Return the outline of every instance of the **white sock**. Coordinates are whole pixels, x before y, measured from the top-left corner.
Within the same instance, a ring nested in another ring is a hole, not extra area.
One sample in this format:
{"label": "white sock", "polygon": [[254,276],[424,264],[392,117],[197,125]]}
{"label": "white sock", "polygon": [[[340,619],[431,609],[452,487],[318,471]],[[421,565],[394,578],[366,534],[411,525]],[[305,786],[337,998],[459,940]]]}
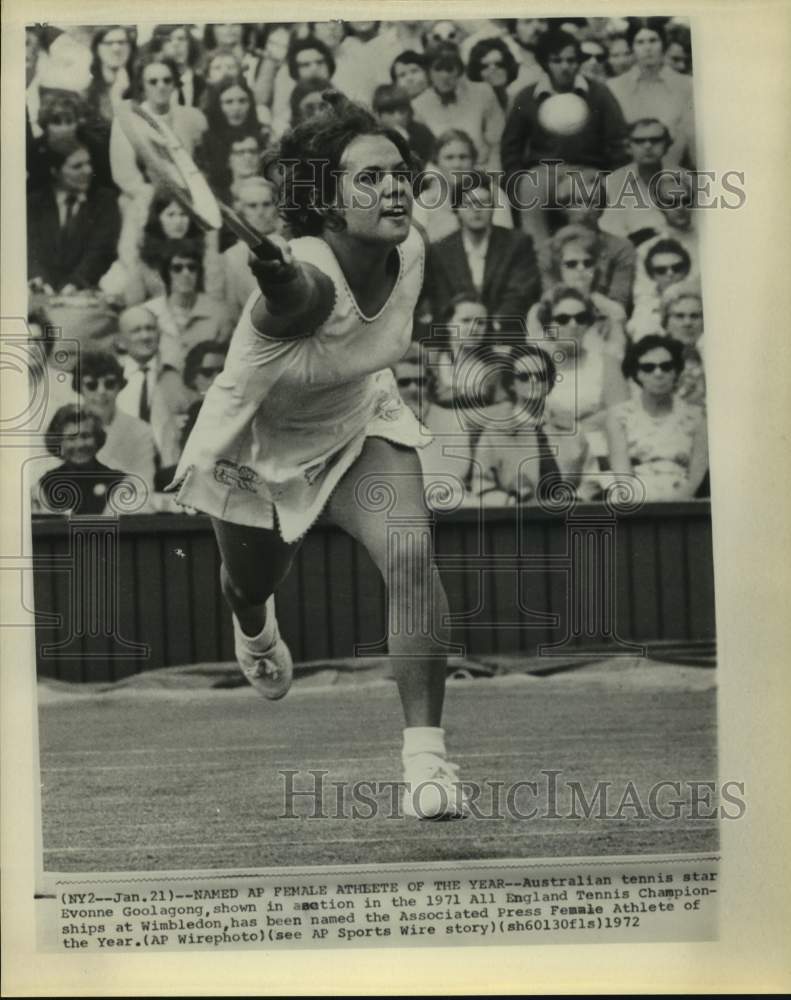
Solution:
{"label": "white sock", "polygon": [[446,753],[445,748],[444,729],[437,727],[427,727],[408,727],[403,730],[403,742],[402,758],[405,762],[407,758],[424,753],[429,753],[444,757]]}

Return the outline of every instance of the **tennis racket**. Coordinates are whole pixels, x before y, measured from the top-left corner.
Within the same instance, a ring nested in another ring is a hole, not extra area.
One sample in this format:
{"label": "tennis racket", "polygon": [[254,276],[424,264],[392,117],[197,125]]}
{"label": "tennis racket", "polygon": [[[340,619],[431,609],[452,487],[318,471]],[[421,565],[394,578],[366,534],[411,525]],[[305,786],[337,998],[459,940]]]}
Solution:
{"label": "tennis racket", "polygon": [[257,258],[263,261],[284,261],[279,247],[245,222],[233,209],[216,198],[205,178],[172,130],[162,121],[135,102],[125,101],[115,114],[123,132],[147,170],[152,181],[165,190],[194,217],[203,228],[217,230],[224,224],[248,245]]}

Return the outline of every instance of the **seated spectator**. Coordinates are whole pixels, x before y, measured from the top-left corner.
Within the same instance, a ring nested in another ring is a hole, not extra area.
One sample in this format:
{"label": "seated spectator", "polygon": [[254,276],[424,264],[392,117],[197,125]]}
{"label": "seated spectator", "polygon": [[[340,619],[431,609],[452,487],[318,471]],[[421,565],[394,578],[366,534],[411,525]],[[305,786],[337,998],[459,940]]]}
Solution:
{"label": "seated spectator", "polygon": [[662,295],[660,304],[662,327],[665,333],[683,345],[684,368],[680,375],[677,390],[677,398],[705,407],[706,388],[705,383],[703,331],[703,305],[699,284],[686,281],[670,285]]}
{"label": "seated spectator", "polygon": [[[279,233],[281,226],[278,210],[276,190],[272,182],[260,177],[253,177],[236,182],[233,187],[234,209],[239,213],[244,221],[263,236]],[[250,250],[246,242],[240,240],[222,254],[223,282],[223,298],[232,322],[237,321],[252,292],[259,287],[249,266]]]}
{"label": "seated spectator", "polygon": [[308,118],[313,117],[328,108],[323,96],[327,91],[327,84],[319,80],[305,80],[297,83],[292,90],[290,98],[290,124],[293,128]]}
{"label": "seated spectator", "polygon": [[[597,176],[589,191],[573,181],[572,177],[566,177],[558,184],[557,193],[558,210],[552,215],[558,217],[562,226],[569,224],[586,227],[596,235],[599,247],[599,259],[595,289],[621,305],[628,313],[631,309],[633,289],[635,279],[636,253],[634,245],[627,239],[615,236],[600,229],[599,221],[604,208],[601,175]],[[553,255],[550,240],[539,250],[538,257],[543,283],[546,288],[552,283]]]}
{"label": "seated spectator", "polygon": [[77,363],[80,347],[75,339],[61,337],[59,329],[53,327],[47,314],[42,307],[29,310],[27,322],[32,351],[30,368],[32,408],[40,398],[43,406],[39,426],[46,427],[60,406],[80,401],[72,386],[72,373]]}
{"label": "seated spectator", "polygon": [[124,412],[117,405],[117,398],[126,383],[120,363],[114,355],[104,351],[83,351],[73,374],[73,387],[82,396],[85,406],[100,418],[107,437],[96,456],[103,465],[140,478],[150,496],[154,487],[156,456],[156,444],[150,425],[138,417]]}
{"label": "seated spectator", "polygon": [[175,369],[164,364],[159,351],[160,333],[154,315],[142,306],[134,306],[124,311],[119,318],[119,346],[126,351],[122,361],[125,384],[117,398],[117,407],[124,412],[136,417],[150,425],[157,448],[157,470],[175,467],[180,453],[181,428],[192,399],[191,394],[184,391],[181,376]]}
{"label": "seated spectator", "polygon": [[[606,350],[620,361],[623,357],[626,342],[625,333],[626,314],[622,306],[595,289],[598,282],[600,262],[600,243],[598,234],[584,226],[569,225],[559,230],[549,243],[550,253],[549,288],[559,284],[576,289],[590,298],[595,311],[595,324],[606,346]],[[527,330],[530,337],[539,338],[543,337],[543,328],[539,318],[541,304],[537,302],[531,309],[527,318]]]}
{"label": "seated spectator", "polygon": [[365,104],[370,104],[375,87],[379,84],[399,81],[391,78],[390,73],[394,60],[401,55],[408,52],[422,53],[424,48],[422,35],[426,23],[422,21],[399,20],[391,22],[383,22],[377,34],[361,48],[354,91],[346,95]]}
{"label": "seated spectator", "polygon": [[490,411],[486,428],[481,435],[475,451],[476,477],[473,490],[485,506],[521,505],[534,501],[544,477],[559,477],[560,469],[544,427],[544,414],[547,398],[556,386],[556,369],[551,354],[534,344],[513,346],[505,359],[507,366],[502,377],[507,399]]}
{"label": "seated spectator", "polygon": [[630,69],[634,62],[634,58],[630,44],[624,35],[613,35],[607,41],[609,77],[618,77]]}
{"label": "seated spectator", "polygon": [[607,466],[607,446],[602,432],[608,407],[629,397],[629,392],[618,362],[606,349],[606,344],[596,324],[595,308],[590,298],[578,290],[564,285],[557,285],[543,296],[539,316],[546,344],[558,339],[560,350],[554,350],[558,379],[557,385],[548,399],[545,412],[548,432],[559,449],[558,462],[565,471],[594,475]]}
{"label": "seated spectator", "polygon": [[[100,515],[106,512],[111,494],[126,478],[123,472],[109,467],[96,458],[105,445],[106,436],[100,417],[76,404],[69,404],[60,407],[49,422],[46,438],[47,449],[53,457],[62,461],[43,475],[34,486],[32,508],[34,512],[76,515]],[[109,513],[114,513],[111,504]]]}
{"label": "seated spectator", "polygon": [[[470,291],[462,291],[446,304],[445,311],[436,318],[432,331],[428,374],[431,379],[433,398],[437,405],[457,410],[480,411],[502,399],[499,359],[505,349],[491,342],[489,314],[483,302]],[[475,419],[473,411],[465,417],[465,426]]]}
{"label": "seated spectator", "polygon": [[396,85],[382,84],[377,87],[373,95],[372,108],[382,124],[397,131],[406,138],[421,164],[427,164],[434,156],[435,138],[428,128],[415,120],[410,99],[406,92]]}
{"label": "seated spectator", "polygon": [[641,119],[629,125],[627,147],[632,161],[608,175],[605,184],[607,207],[600,221],[600,228],[614,235],[629,238],[637,245],[643,241],[646,232],[661,231],[664,227],[660,210],[656,204],[656,188],[661,172],[671,169],[665,159],[665,155],[671,144],[671,137],[665,125],[657,119]]}
{"label": "seated spectator", "polygon": [[[472,170],[478,157],[474,144],[466,133],[457,129],[451,129],[437,137],[435,165],[425,171],[421,189],[413,205],[413,222],[422,229],[430,243],[434,243],[459,230],[458,218],[452,208],[452,192],[459,176]],[[511,209],[501,188],[494,186],[495,199],[494,224],[504,229],[513,229],[513,222]]]}
{"label": "seated spectator", "polygon": [[219,193],[228,189],[233,180],[241,178],[232,176],[234,164],[228,157],[235,145],[244,140],[248,146],[253,136],[257,146],[257,159],[245,163],[248,177],[258,172],[260,154],[266,146],[270,132],[260,122],[252,92],[242,76],[234,78],[226,77],[218,83],[210,85],[207,92],[206,115],[208,127],[196,155],[199,164],[206,172],[210,185]]}
{"label": "seated spectator", "polygon": [[425,288],[432,305],[432,316],[439,317],[445,312],[449,303],[460,293],[472,292],[481,299],[489,317],[492,334],[521,333],[527,309],[540,297],[541,284],[531,240],[528,235],[499,228],[493,224],[493,183],[484,173],[472,172],[454,190],[454,208],[460,227],[459,231],[430,246]]}
{"label": "seated spectator", "polygon": [[291,124],[290,105],[291,94],[297,82],[308,80],[318,80],[328,85],[336,70],[334,57],[327,46],[315,37],[308,37],[293,40],[286,61],[279,70],[275,78],[272,108],[272,118],[274,135],[279,138]]}
{"label": "seated spectator", "polygon": [[226,79],[238,79],[242,72],[242,66],[240,61],[232,52],[223,50],[215,50],[208,58],[206,62],[205,75],[207,86],[200,100],[200,108],[205,112],[209,97],[209,87],[217,85]]}
{"label": "seated spectator", "polygon": [[[519,93],[508,116],[502,138],[502,163],[508,182],[509,197],[521,210],[522,227],[531,234],[538,249],[548,237],[548,222],[543,206],[551,205],[556,195],[555,185],[568,173],[594,175],[600,171],[612,169],[625,161],[624,142],[626,128],[622,112],[606,85],[587,79],[579,72],[581,61],[580,43],[569,33],[554,29],[540,36],[536,46],[536,56],[545,73],[539,80]],[[573,134],[563,135],[548,131],[541,123],[540,107],[558,94],[575,94],[587,106],[588,116],[581,128]],[[562,161],[559,167],[548,168],[543,161]]]}
{"label": "seated spectator", "polygon": [[673,138],[665,153],[666,161],[672,165],[684,164],[694,168],[695,164],[693,104],[692,82],[690,77],[676,72],[665,63],[665,18],[630,18],[626,37],[631,47],[635,62],[631,68],[608,81],[609,89],[617,100],[626,120],[631,122],[648,118],[659,118]]}
{"label": "seated spectator", "polygon": [[256,77],[251,86],[256,98],[257,103],[271,110],[273,101],[275,82],[278,73],[285,64],[291,42],[292,30],[290,25],[275,22],[262,26],[264,30],[262,41],[263,47]]}
{"label": "seated spectator", "polygon": [[182,372],[187,351],[201,340],[227,340],[232,329],[226,307],[203,292],[203,255],[200,246],[190,241],[173,241],[163,256],[160,273],[166,289],[166,294],[147,301],[144,306],[156,317],[161,334],[161,361]]}
{"label": "seated spectator", "polygon": [[333,20],[310,22],[308,26],[311,35],[325,45],[330,52],[335,63],[335,69],[331,80],[333,88],[344,94],[352,92],[356,84],[358,66],[362,43],[349,29],[348,22],[338,19]]}
{"label": "seated spectator", "polygon": [[467,75],[470,81],[488,83],[494,90],[501,108],[506,113],[511,105],[509,86],[516,78],[518,74],[517,62],[510,48],[502,38],[492,37],[479,40],[471,49],[467,66]]}
{"label": "seated spectator", "polygon": [[669,25],[665,33],[666,39],[665,64],[679,74],[687,75],[692,73],[692,53],[690,29],[685,25],[677,23]]}
{"label": "seated spectator", "polygon": [[151,51],[156,53],[160,52],[174,61],[178,71],[178,85],[172,96],[174,103],[189,107],[199,107],[202,96],[206,88],[206,82],[202,73],[198,69],[202,54],[200,42],[192,35],[188,24],[162,24],[155,27],[151,43]]}
{"label": "seated spectator", "polygon": [[46,188],[30,193],[27,206],[28,281],[48,293],[57,292],[66,295],[84,289],[94,289],[116,255],[120,229],[120,220],[115,193],[92,186],[93,174],[90,150],[79,140],[62,151],[51,153],[50,182]]}
{"label": "seated spectator", "polygon": [[607,68],[608,52],[603,43],[592,38],[582,40],[580,44],[581,56],[580,73],[588,79],[601,83],[605,83],[608,77]]}
{"label": "seated spectator", "polygon": [[241,68],[241,72],[250,88],[253,88],[261,64],[261,54],[257,48],[258,25],[251,23],[206,24],[204,31],[204,43],[206,50],[214,53],[221,52],[233,56],[238,62]]}
{"label": "seated spectator", "polygon": [[[134,94],[144,109],[170,127],[189,154],[193,155],[208,127],[202,112],[196,108],[171,104],[173,95],[177,88],[179,78],[175,63],[164,55],[149,55],[139,63],[135,75]],[[141,235],[153,194],[153,188],[140,166],[134,149],[116,119],[112,126],[110,138],[110,160],[114,181],[122,193],[119,202],[123,218],[123,226],[118,252],[121,262],[130,270],[134,268]]]}
{"label": "seated spectator", "polygon": [[203,341],[190,349],[185,360],[183,378],[184,387],[196,396],[189,407],[182,432],[181,441],[182,449],[194,426],[205,396],[217,376],[223,371],[228,345],[213,341]]}
{"label": "seated spectator", "polygon": [[635,382],[639,389],[638,395],[613,407],[607,417],[607,430],[612,467],[615,472],[627,476],[635,475],[642,483],[647,501],[691,499],[704,489],[708,464],[706,419],[702,408],[678,398],[677,392],[680,376],[684,368],[683,345],[674,338],[650,334],[631,345],[623,362],[623,373]]}
{"label": "seated spectator", "polygon": [[164,286],[159,272],[163,255],[171,241],[188,238],[202,244],[204,240],[203,232],[193,217],[166,192],[156,192],[149,207],[148,216],[142,233],[140,246],[132,268],[132,261],[116,260],[100,282],[100,287],[106,294],[118,297],[128,306],[135,305],[164,293]]}
{"label": "seated spectator", "polygon": [[430,56],[428,64],[430,87],[412,101],[416,120],[425,124],[436,137],[452,128],[464,130],[470,137],[479,157],[475,165],[494,171],[500,168],[500,143],[506,118],[493,90],[487,83],[474,83],[464,79],[464,65],[455,47],[447,46],[438,49]]}
{"label": "seated spectator", "polygon": [[542,18],[523,18],[506,20],[507,33],[504,38],[514,54],[518,64],[518,76],[508,87],[511,106],[517,94],[538,81],[543,76],[543,71],[536,57],[536,51],[539,39],[548,30],[549,20]]}
{"label": "seated spectator", "polygon": [[96,187],[110,188],[114,186],[110,169],[107,137],[92,131],[87,120],[87,109],[83,100],[73,91],[40,89],[40,107],[38,121],[42,134],[32,142],[27,154],[27,192],[47,187],[50,181],[51,153],[62,153],[80,141],[90,150],[93,169],[93,181]]}
{"label": "seated spectator", "polygon": [[466,36],[466,32],[461,24],[451,20],[439,20],[431,22],[424,22],[425,27],[422,36],[423,50],[430,58],[436,50],[452,46],[458,48]]}
{"label": "seated spectator", "polygon": [[[134,94],[144,109],[154,116],[163,119],[180,141],[189,154],[193,155],[207,128],[207,121],[202,112],[194,107],[173,105],[173,96],[178,87],[179,75],[175,63],[168,56],[153,54],[142,60],[136,68]],[[150,200],[151,190],[146,178],[139,166],[135,152],[118,122],[114,121],[111,129],[110,146],[110,158],[113,177],[117,186],[127,198],[134,199],[146,191]]]}
{"label": "seated spectator", "polygon": [[673,284],[689,278],[691,269],[691,259],[689,254],[679,241],[671,238],[662,237],[652,241],[644,256],[641,255],[642,267],[636,278],[635,287],[635,306],[634,311],[627,325],[627,331],[633,338],[638,339],[651,333],[661,333],[661,320],[660,299],[665,290]]}
{"label": "seated spectator", "polygon": [[113,121],[115,111],[121,101],[130,96],[133,68],[136,56],[136,43],[134,31],[127,26],[111,25],[96,30],[91,42],[92,61],[90,67],[91,80],[84,94],[90,120],[98,125],[103,124],[106,141],[109,141],[110,127]]}
{"label": "seated spectator", "polygon": [[429,86],[427,59],[423,53],[412,50],[407,50],[400,53],[392,62],[390,72],[392,82],[406,93],[411,101],[424,92]]}

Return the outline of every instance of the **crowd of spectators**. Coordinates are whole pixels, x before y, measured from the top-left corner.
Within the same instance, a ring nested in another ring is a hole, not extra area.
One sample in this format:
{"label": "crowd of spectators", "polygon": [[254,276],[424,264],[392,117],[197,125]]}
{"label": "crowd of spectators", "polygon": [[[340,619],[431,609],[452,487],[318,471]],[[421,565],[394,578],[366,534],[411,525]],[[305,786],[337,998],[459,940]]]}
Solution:
{"label": "crowd of spectators", "polygon": [[152,185],[115,117],[122,102],[135,99],[169,124],[221,197],[261,234],[289,235],[278,212],[279,193],[266,159],[290,126],[326,111],[327,88],[370,106],[382,123],[406,137],[420,170],[412,216],[427,246],[424,290],[416,311],[414,347],[395,370],[403,400],[436,436],[422,456],[427,481],[443,481],[461,504],[518,505],[533,502],[545,476],[570,484],[582,499],[596,499],[617,476],[638,475],[649,501],[708,496],[703,323],[695,218],[695,149],[690,31],[680,18],[572,18],[457,21],[37,26],[26,31],[27,220],[29,325],[42,350],[32,376],[44,386],[48,457],[39,459],[33,488],[34,510],[100,513],[123,483],[138,487],[143,511],[180,510],[165,489],[210,382],[221,372],[232,329],[255,286],[246,245],[224,230],[206,233],[173,199]]}

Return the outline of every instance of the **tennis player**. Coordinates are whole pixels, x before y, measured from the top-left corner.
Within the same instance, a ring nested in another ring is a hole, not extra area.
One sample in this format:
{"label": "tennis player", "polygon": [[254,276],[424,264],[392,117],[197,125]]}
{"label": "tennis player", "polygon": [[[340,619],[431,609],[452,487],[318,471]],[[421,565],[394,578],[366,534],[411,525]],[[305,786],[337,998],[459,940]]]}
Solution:
{"label": "tennis player", "polygon": [[[423,282],[424,242],[411,224],[413,163],[408,144],[399,134],[380,125],[368,111],[330,92],[326,110],[284,135],[276,163],[282,183],[281,211],[292,240],[270,237],[282,248],[283,262],[250,260],[259,288],[249,298],[232,338],[225,367],[210,388],[175,475],[179,502],[210,514],[222,557],[221,586],[233,613],[236,655],[243,673],[263,695],[274,700],[286,694],[292,679],[291,656],[277,629],[273,595],[289,571],[302,538],[320,515],[344,529],[366,548],[388,584],[388,622],[410,622],[412,627],[391,629],[389,641],[405,723],[402,758],[404,771],[403,812],[425,819],[461,818],[468,809],[456,766],[448,763],[441,721],[446,674],[447,600],[433,558],[420,462],[414,450],[431,440],[399,395],[391,367],[406,353],[411,341],[413,313]],[[412,544],[390,544],[381,496],[389,497],[389,515],[408,522]]]}

